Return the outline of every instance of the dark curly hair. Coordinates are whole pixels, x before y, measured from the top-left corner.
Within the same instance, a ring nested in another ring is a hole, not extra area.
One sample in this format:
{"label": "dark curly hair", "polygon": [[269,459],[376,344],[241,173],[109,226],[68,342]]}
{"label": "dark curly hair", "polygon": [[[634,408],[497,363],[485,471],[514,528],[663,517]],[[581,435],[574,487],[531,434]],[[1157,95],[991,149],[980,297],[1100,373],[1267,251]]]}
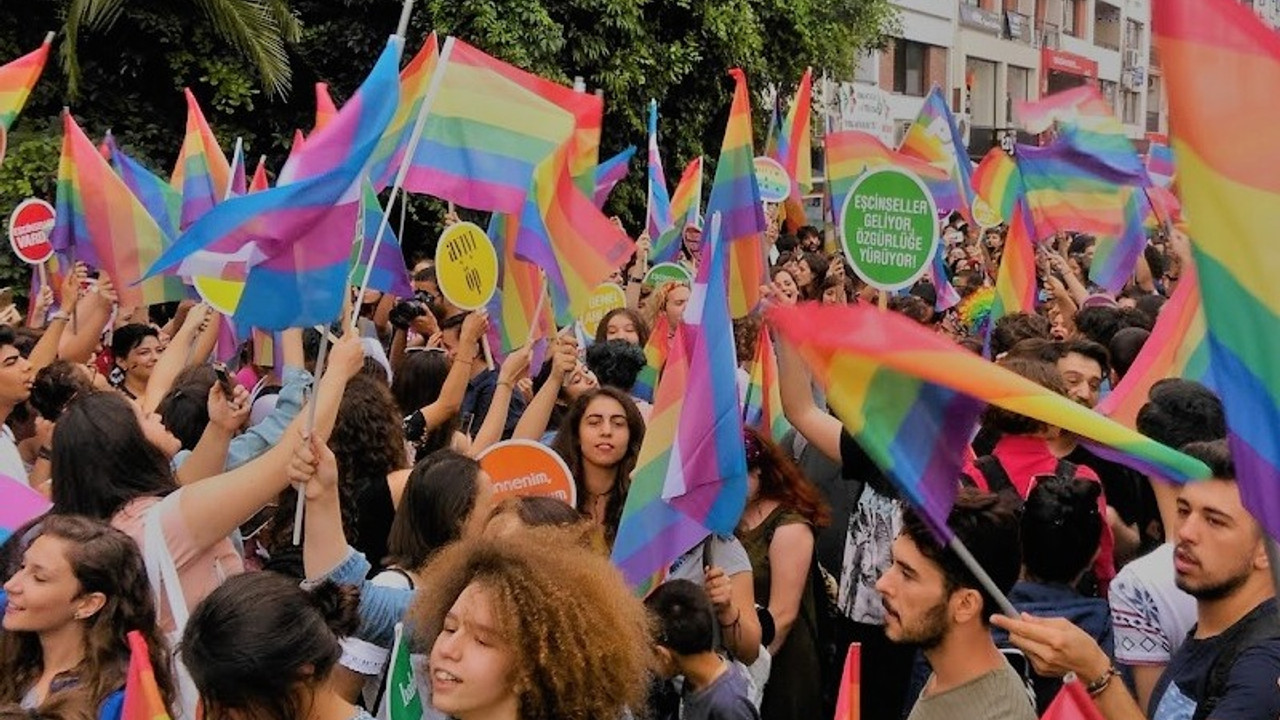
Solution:
{"label": "dark curly hair", "polygon": [[639,372],[645,367],[647,361],[644,351],[639,347],[621,339],[615,339],[593,344],[586,352],[586,365],[596,376],[599,383],[625,391],[630,392],[634,385]]}

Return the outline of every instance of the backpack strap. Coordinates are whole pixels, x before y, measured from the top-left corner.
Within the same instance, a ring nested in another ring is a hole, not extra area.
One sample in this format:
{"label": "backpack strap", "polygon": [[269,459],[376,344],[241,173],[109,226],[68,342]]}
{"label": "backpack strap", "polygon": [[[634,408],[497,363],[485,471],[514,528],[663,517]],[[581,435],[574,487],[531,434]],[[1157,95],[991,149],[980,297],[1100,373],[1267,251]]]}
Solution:
{"label": "backpack strap", "polygon": [[1064,480],[1069,480],[1074,479],[1077,475],[1078,465],[1064,458],[1058,460],[1054,473],[1057,478]]}
{"label": "backpack strap", "polygon": [[1249,648],[1271,639],[1280,638],[1280,617],[1269,603],[1267,607],[1254,609],[1246,618],[1230,629],[1221,650],[1210,667],[1199,693],[1199,701],[1191,720],[1207,720],[1225,694],[1230,673],[1239,655]]}
{"label": "backpack strap", "polygon": [[994,455],[985,455],[976,459],[974,464],[982,475],[987,485],[987,491],[992,493],[1011,492],[1017,495],[1017,490],[1004,467]]}

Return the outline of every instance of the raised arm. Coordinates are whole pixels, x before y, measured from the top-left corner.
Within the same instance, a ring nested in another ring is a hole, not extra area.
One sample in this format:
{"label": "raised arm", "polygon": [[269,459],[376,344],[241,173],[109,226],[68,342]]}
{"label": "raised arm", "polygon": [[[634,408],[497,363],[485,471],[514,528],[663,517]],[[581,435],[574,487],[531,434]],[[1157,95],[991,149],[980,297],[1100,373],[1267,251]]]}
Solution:
{"label": "raised arm", "polygon": [[147,389],[141,402],[145,414],[154,412],[187,363],[188,356],[193,354],[193,346],[199,333],[213,320],[214,312],[209,306],[201,304],[189,312],[186,320],[178,332],[174,335],[165,351],[156,362],[147,384]]}
{"label": "raised arm", "polygon": [[207,402],[209,420],[196,446],[176,472],[178,484],[184,486],[221,473],[227,469],[230,445],[236,433],[248,419],[250,408],[249,393],[245,388],[236,385],[231,399],[226,397],[220,384],[215,382],[210,389]]}
{"label": "raised arm", "polygon": [[779,370],[779,388],[784,414],[793,427],[813,446],[834,462],[841,462],[840,440],[843,426],[840,421],[817,406],[813,396],[809,374],[797,352],[783,340],[774,344],[778,354]]}
{"label": "raised arm", "polygon": [[451,367],[437,399],[421,409],[427,428],[439,427],[460,411],[475,363],[484,361],[480,356],[480,341],[489,327],[487,314],[481,311],[471,313],[463,320],[457,352],[451,363]]}
{"label": "raised arm", "polygon": [[[68,273],[58,292],[58,301],[61,311],[49,319],[49,325],[29,356],[29,360],[33,372],[37,372],[57,359],[61,341],[72,314],[75,310],[79,292],[79,285],[85,274],[84,265],[77,264],[72,272]],[[41,293],[51,295],[52,291],[47,286],[41,289]]]}
{"label": "raised arm", "polygon": [[506,423],[515,383],[526,374],[529,368],[531,349],[527,345],[510,353],[501,365],[494,395],[482,424],[468,452],[473,457],[477,456],[494,443],[500,441]]}
{"label": "raised arm", "polygon": [[576,340],[570,337],[557,336],[553,359],[552,369],[546,381],[528,404],[517,425],[512,437],[516,439],[540,440],[546,430],[565,380],[574,369],[578,361],[577,356]]}
{"label": "raised arm", "polygon": [[91,359],[98,345],[105,327],[110,317],[114,302],[114,293],[106,277],[102,276],[97,287],[92,291],[86,293],[77,301],[74,312],[76,322],[72,324],[71,331],[61,337],[58,352],[59,357],[74,363],[85,363]]}

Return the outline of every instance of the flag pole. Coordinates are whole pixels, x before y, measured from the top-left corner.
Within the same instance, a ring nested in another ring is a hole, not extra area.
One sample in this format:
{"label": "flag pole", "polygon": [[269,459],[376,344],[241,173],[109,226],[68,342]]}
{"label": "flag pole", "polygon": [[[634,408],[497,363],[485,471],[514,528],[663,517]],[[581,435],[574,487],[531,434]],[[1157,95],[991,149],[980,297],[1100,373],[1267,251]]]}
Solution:
{"label": "flag pole", "polygon": [[535,340],[534,334],[542,327],[540,321],[540,316],[544,306],[547,294],[545,271],[539,269],[539,275],[540,281],[539,286],[540,290],[538,299],[532,316],[530,320],[532,324],[530,330],[526,343],[526,347],[531,346]]}
{"label": "flag pole", "polygon": [[[405,180],[421,137],[429,111],[439,91],[455,42],[453,36],[446,39],[429,86],[419,110],[406,150],[403,160],[396,174],[387,206],[391,207],[395,202]],[[376,258],[389,223],[389,214],[384,213],[375,237],[370,256]],[[369,274],[367,273],[361,288],[361,298],[368,287]],[[412,0],[406,0],[407,8]],[[402,20],[407,22],[407,17],[402,16]],[[352,323],[356,322],[353,315]]]}
{"label": "flag pole", "polygon": [[1003,591],[999,589],[991,578],[972,555],[959,537],[953,535],[947,545],[971,572],[985,591],[995,600],[1001,612],[1007,616],[1015,619],[1019,618],[1019,614]]}
{"label": "flag pole", "polygon": [[414,0],[404,0],[400,17],[398,22],[396,34],[401,38],[405,38],[414,2]]}
{"label": "flag pole", "polygon": [[[320,381],[330,345],[328,327],[322,327],[321,332],[321,339],[313,376],[314,388],[310,398],[304,436],[307,442],[311,441],[316,419],[318,394]],[[303,486],[295,485],[297,496],[295,508],[292,542],[295,547],[301,544],[306,497]]]}

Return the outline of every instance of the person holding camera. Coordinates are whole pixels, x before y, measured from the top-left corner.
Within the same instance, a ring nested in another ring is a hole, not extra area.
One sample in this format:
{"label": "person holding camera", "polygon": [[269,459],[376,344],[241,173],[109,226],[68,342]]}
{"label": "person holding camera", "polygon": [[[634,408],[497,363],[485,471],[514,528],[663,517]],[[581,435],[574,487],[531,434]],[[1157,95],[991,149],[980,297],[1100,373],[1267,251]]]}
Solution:
{"label": "person holding camera", "polygon": [[[468,362],[471,367],[471,374],[460,410],[460,430],[474,439],[488,411],[499,384],[510,382],[500,378],[498,369],[489,365],[483,349],[482,342],[488,327],[487,313],[482,310],[474,312],[463,312],[447,318],[440,323],[441,341],[452,362]],[[502,436],[503,440],[510,438],[526,406],[526,401],[520,393],[513,392]],[[475,323],[480,323],[478,332],[467,327]]]}

